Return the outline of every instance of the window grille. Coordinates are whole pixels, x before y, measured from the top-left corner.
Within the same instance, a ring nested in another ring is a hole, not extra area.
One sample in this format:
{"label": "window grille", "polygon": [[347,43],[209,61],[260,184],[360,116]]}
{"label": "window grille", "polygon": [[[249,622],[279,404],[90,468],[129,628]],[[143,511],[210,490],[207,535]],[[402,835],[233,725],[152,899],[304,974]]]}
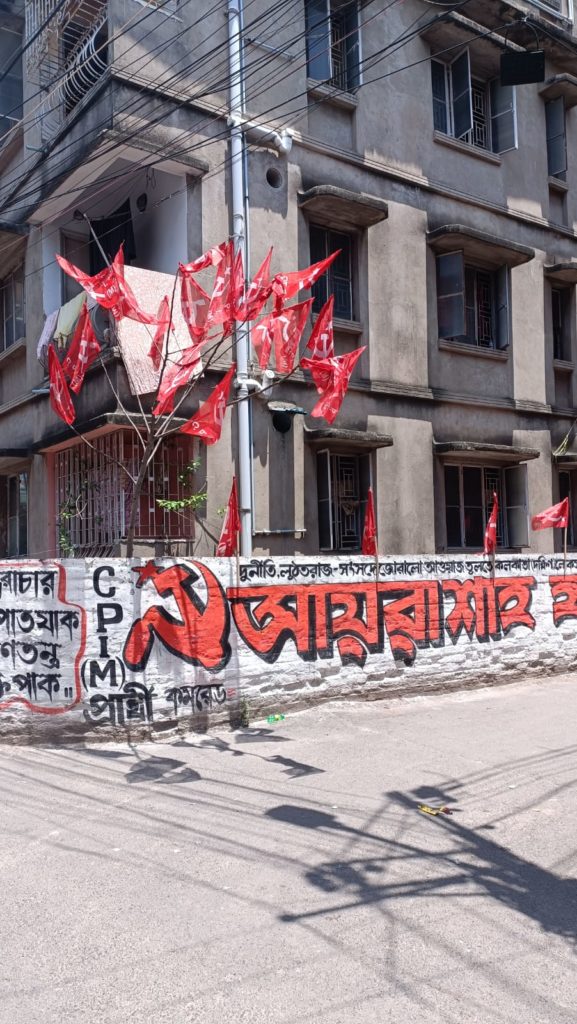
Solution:
{"label": "window grille", "polygon": [[[126,533],[131,511],[133,487],[132,481],[122,467],[126,466],[133,477],[137,474],[142,448],[136,435],[130,429],[102,435],[91,441],[91,447],[81,444],[63,450],[55,455],[56,516],[59,554],[64,557],[80,557],[111,556]],[[181,500],[189,496],[195,488],[190,467],[193,460],[194,442],[192,438],[170,438],[161,446],[149,468],[140,497],[135,533],[135,538],[143,540],[190,540],[194,535],[193,521],[187,510],[171,511],[159,507],[157,499]]]}
{"label": "window grille", "polygon": [[17,341],[25,337],[25,301],[24,278],[24,269],[22,265],[0,283],[0,313],[1,317],[0,330],[0,350],[5,350]]}
{"label": "window grille", "polygon": [[323,260],[336,250],[341,250],[339,255],[330,266],[327,272],[315,282],[312,289],[313,300],[313,311],[318,312],[332,293],[334,297],[334,316],[339,319],[354,320],[353,287],[353,236],[343,232],[332,231],[316,225],[310,225],[310,241],[311,263]]}
{"label": "window grille", "polygon": [[525,465],[517,465],[505,468],[464,465],[446,465],[444,469],[446,536],[447,547],[474,550],[478,552],[483,549],[484,534],[493,506],[493,493],[497,494],[499,508],[497,526],[497,545],[501,548],[520,548],[528,545],[528,527],[527,474]]}
{"label": "window grille", "polygon": [[321,550],[352,551],[360,551],[366,501],[371,478],[370,454],[357,455],[336,453],[325,450],[318,453],[317,462],[319,541]]}

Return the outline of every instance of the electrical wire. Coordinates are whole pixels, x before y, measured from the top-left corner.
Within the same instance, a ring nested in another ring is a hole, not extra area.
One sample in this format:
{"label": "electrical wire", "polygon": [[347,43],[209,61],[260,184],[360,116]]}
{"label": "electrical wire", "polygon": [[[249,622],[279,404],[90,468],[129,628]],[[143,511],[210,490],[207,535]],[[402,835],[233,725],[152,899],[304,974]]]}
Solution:
{"label": "electrical wire", "polygon": [[[198,132],[214,121],[225,117],[228,112],[228,107],[223,107],[221,111],[214,112],[205,116],[205,120],[192,125],[181,138],[181,140],[187,136]],[[184,97],[181,102],[173,101],[174,110],[184,104],[189,105],[202,96],[210,95],[214,89],[214,85],[212,85],[202,93],[198,93],[190,97]],[[147,116],[147,126],[157,124],[166,117],[166,112],[164,108],[166,102],[163,98],[160,102],[162,108],[158,116],[155,118]],[[19,193],[20,206],[11,205],[10,208],[13,211],[24,207],[22,200],[35,195],[39,191],[35,188],[26,193]],[[194,147],[190,148],[181,152],[191,152],[193,148],[202,148],[220,140],[218,134],[209,143],[205,138]],[[83,167],[100,157],[108,151],[101,149],[87,160],[83,161]],[[286,77],[290,77],[294,72],[295,68],[292,68],[287,74],[279,79],[273,67],[273,75],[279,85]],[[142,128],[138,127],[123,140],[124,144],[139,134]],[[128,172],[120,172],[120,173],[101,180],[105,183],[114,180],[118,177],[124,177]],[[253,73],[257,73],[262,70],[261,66],[256,66],[256,70],[248,72],[246,76],[248,82]],[[386,53],[398,40],[394,40],[383,48],[382,54]],[[266,56],[266,62],[273,64],[276,60],[276,55]],[[285,106],[292,103],[295,97],[290,97],[280,106]],[[43,191],[50,185],[51,179],[43,181]],[[59,167],[58,165],[52,180],[57,180],[59,176]],[[82,186],[80,184],[76,189],[68,191],[70,193],[82,191]],[[90,132],[87,132],[87,137],[93,137],[95,129],[91,128]],[[377,11],[375,15],[371,16],[371,20],[381,14],[386,12],[386,7],[385,12]],[[388,7],[394,6],[399,0],[392,0]],[[302,38],[306,37],[306,31],[294,38]],[[109,151],[116,148],[116,142],[112,142]],[[261,82],[260,93],[267,91]],[[66,192],[56,193],[60,198],[66,195]],[[265,113],[274,112],[276,108],[273,106]],[[79,140],[75,139],[70,145],[77,145]],[[221,137],[228,137],[228,131],[226,130]],[[156,153],[165,148],[164,142]],[[307,63],[305,62],[297,67],[302,67]],[[123,108],[120,108],[119,113],[123,113]],[[5,209],[9,202],[4,202]],[[287,5],[281,4],[280,6],[284,7]],[[297,0],[297,5],[299,5],[299,0]],[[265,116],[261,113],[260,117]],[[154,154],[154,150],[150,151]],[[265,81],[264,85],[268,84]]]}
{"label": "electrical wire", "polygon": [[[406,32],[395,40],[388,44],[384,51],[390,51],[392,46],[396,43],[398,44],[396,48],[400,50],[401,46],[406,44],[407,38],[407,30]],[[155,206],[161,205],[162,202],[167,201],[167,199],[172,198],[176,195],[181,193],[186,190],[184,189],[177,190],[169,196],[163,197]],[[219,166],[212,169],[205,178],[214,176],[215,174],[220,173],[221,167]],[[414,66],[414,64],[411,64],[395,69],[388,74],[395,74],[405,69],[405,67]],[[455,48],[455,46],[453,46],[438,52],[439,53],[430,56],[436,56],[449,51]],[[126,177],[131,171],[125,171],[118,175],[113,176],[114,178],[119,177]],[[411,38],[418,33],[422,29],[419,29],[411,34]],[[362,84],[361,87],[365,85],[370,84],[374,80],[370,80]],[[294,99],[291,96],[286,102],[290,103]],[[393,0],[390,6],[394,6],[397,0]],[[203,139],[203,142],[198,145],[202,146],[207,144]],[[307,103],[307,107],[302,110],[310,109],[310,104]],[[455,45],[457,46],[462,46],[463,42]],[[429,56],[423,60],[428,60],[432,58]],[[394,49],[393,52],[397,52]],[[420,62],[414,62],[417,63],[422,63]],[[38,272],[37,270],[33,272]],[[435,21],[438,19],[434,19]],[[54,261],[50,261],[51,263]],[[47,264],[47,266],[51,264]]]}
{"label": "electrical wire", "polygon": [[[207,63],[212,67],[214,66],[214,58],[218,51],[227,51],[227,45],[223,43],[206,53],[198,61],[194,61],[177,72],[172,78],[166,78],[166,72],[177,65],[172,65],[154,80],[150,80],[147,84],[149,88],[153,88],[155,84],[160,84],[161,80],[163,89],[178,84],[178,80],[193,72],[198,71],[202,64]],[[160,48],[154,48],[146,61],[142,64],[142,58],[138,57],[132,64],[139,63],[142,70],[156,58],[162,50],[167,49],[177,38],[181,39],[184,33],[180,32],[175,36],[171,37],[160,44]],[[70,148],[75,146],[84,139],[93,137],[98,130],[107,126],[109,121],[105,120],[93,126],[82,135],[60,148],[60,154]],[[138,109],[141,103],[141,95],[136,95],[123,107],[117,108],[116,114],[121,115],[131,109]],[[3,183],[0,190],[0,194],[5,194],[5,190],[12,185],[17,184],[22,180],[22,171],[14,178]],[[203,90],[196,95],[197,100],[210,94],[220,84],[218,80],[211,88]],[[269,17],[271,12],[267,11],[265,15],[260,15],[251,25],[252,29],[264,17]],[[156,124],[167,115],[164,109],[159,117],[151,123]],[[272,11],[278,8],[286,8],[286,4],[279,0]],[[34,165],[25,173],[29,176],[35,171]],[[191,97],[184,97],[182,103],[191,103]],[[291,6],[298,6],[300,0],[292,0]],[[4,199],[2,203],[3,208],[7,206],[9,199]],[[140,128],[132,132],[132,137],[140,133]],[[192,52],[202,46],[202,41],[193,48]],[[62,157],[60,164],[66,164],[66,160]],[[257,0],[249,0],[249,6]],[[193,28],[198,22],[194,22],[189,28]],[[43,162],[40,160],[35,166],[39,166]],[[47,181],[44,186],[49,185],[51,181]],[[221,6],[217,2],[216,9]],[[101,151],[95,158],[102,155]],[[132,66],[128,64],[127,70]],[[161,102],[166,103],[166,98]],[[190,0],[184,0],[185,4]],[[114,148],[114,142],[110,148]],[[267,56],[267,60],[272,59]]]}

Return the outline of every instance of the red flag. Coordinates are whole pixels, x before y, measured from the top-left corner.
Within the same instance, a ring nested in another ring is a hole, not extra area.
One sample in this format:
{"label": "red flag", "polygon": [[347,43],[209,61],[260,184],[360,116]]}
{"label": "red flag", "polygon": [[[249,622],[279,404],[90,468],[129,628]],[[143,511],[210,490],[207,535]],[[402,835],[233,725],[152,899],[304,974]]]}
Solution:
{"label": "red flag", "polygon": [[124,279],[124,265],[123,248],[121,244],[112,264],[93,276],[88,275],[67,260],[56,254],[56,260],[64,271],[81,285],[84,290],[100,305],[105,309],[109,309],[116,320],[126,317],[149,325],[155,322],[155,317],[146,313],[140,309],[131,288]]}
{"label": "red flag", "polygon": [[179,263],[179,269],[182,275],[193,274],[198,272],[211,266],[216,266],[224,259],[227,243],[225,242],[217,246],[214,246],[195,260],[187,264]]}
{"label": "red flag", "polygon": [[275,314],[269,314],[251,328],[251,341],[257,355],[260,368],[264,370],[268,367],[272,345],[272,328],[271,323]]}
{"label": "red flag", "polygon": [[197,341],[205,336],[207,329],[206,324],[210,301],[210,297],[206,292],[191,275],[181,275],[181,309],[191,337],[193,341]]}
{"label": "red flag", "polygon": [[[157,402],[152,411],[153,416],[165,415],[174,411],[174,399],[177,391],[188,384],[191,380],[199,360],[194,361],[188,361],[182,364],[172,364],[164,374],[157,395]],[[193,350],[188,348],[187,352]]]}
{"label": "red flag", "polygon": [[173,328],[170,316],[170,305],[168,296],[164,296],[160,303],[157,315],[157,328],[149,352],[149,356],[151,359],[155,370],[159,371],[163,353],[164,339],[169,329]]}
{"label": "red flag", "polygon": [[361,550],[363,555],[377,555],[377,537],[375,515],[374,502],[372,488],[369,487],[368,491]]}
{"label": "red flag", "polygon": [[84,303],[67,353],[62,363],[62,370],[70,379],[70,389],[78,394],[81,388],[87,368],[93,363],[100,353],[101,349],[93,329],[86,303]]}
{"label": "red flag", "polygon": [[486,555],[494,554],[496,550],[497,542],[498,503],[497,493],[493,491],[493,507],[486,528],[484,538],[484,546],[483,553]]}
{"label": "red flag", "polygon": [[60,418],[61,418],[69,425],[73,423],[75,418],[75,410],[69,392],[64,373],[59,361],[53,343],[48,347],[48,363],[50,386],[50,402],[53,409]]}
{"label": "red flag", "polygon": [[233,319],[236,317],[235,311],[242,302],[245,288],[245,283],[242,250],[239,248],[234,258],[233,269],[230,290],[230,309]]}
{"label": "red flag", "polygon": [[196,413],[185,425],[180,428],[181,432],[202,438],[207,445],[212,445],[219,440],[225,415],[227,402],[233,376],[236,372],[236,364],[233,364],[225,376],[215,388],[209,399],[201,405]]}
{"label": "red flag", "polygon": [[233,303],[234,284],[233,279],[238,268],[235,255],[233,242],[229,240],[226,244],[224,259],[217,266],[216,275],[207,315],[206,324],[208,329],[220,325],[224,325],[224,334],[228,333],[228,329],[234,320]]}
{"label": "red flag", "polygon": [[334,354],[333,317],[334,296],[332,294],[320,311],[314,325],[308,342],[306,348],[312,352],[311,358],[316,359],[332,358]]}
{"label": "red flag", "polygon": [[321,398],[311,412],[312,417],[323,417],[330,423],[334,422],[345,396],[350,378],[356,364],[366,346],[364,346],[344,355],[327,359],[318,359],[302,358],[299,365],[304,369],[309,369]]}
{"label": "red flag", "polygon": [[341,250],[337,250],[325,259],[316,263],[301,271],[292,272],[287,274],[277,274],[272,280],[272,290],[275,295],[275,307],[278,311],[282,306],[283,301],[292,297],[300,290],[310,288],[316,281],[328,268],[333,261],[339,254]]}
{"label": "red flag", "polygon": [[549,528],[566,528],[569,523],[569,498],[567,497],[559,503],[546,509],[542,512],[532,517],[531,524],[533,531]]}
{"label": "red flag", "polygon": [[272,283],[270,279],[270,264],[273,250],[271,246],[267,255],[255,275],[246,292],[244,299],[240,298],[235,311],[236,319],[242,321],[252,321],[259,313],[272,292]]}
{"label": "red flag", "polygon": [[236,553],[238,544],[238,536],[241,526],[236,483],[236,478],[234,476],[233,481],[222,529],[218,545],[216,551],[216,556],[229,557]]}
{"label": "red flag", "polygon": [[277,372],[283,374],[290,373],[293,369],[296,354],[313,301],[313,299],[309,299],[304,302],[283,309],[277,314],[273,314],[271,320],[271,328],[274,345],[276,366]]}

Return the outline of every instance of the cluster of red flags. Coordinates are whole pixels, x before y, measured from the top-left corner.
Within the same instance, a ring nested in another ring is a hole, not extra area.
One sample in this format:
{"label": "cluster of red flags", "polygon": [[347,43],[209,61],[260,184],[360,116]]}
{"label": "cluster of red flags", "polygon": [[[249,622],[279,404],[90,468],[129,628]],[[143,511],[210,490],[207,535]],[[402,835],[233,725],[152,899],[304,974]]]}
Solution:
{"label": "cluster of red flags", "polygon": [[[252,338],[261,368],[266,369],[273,349],[277,372],[284,375],[293,371],[300,343],[312,306],[312,298],[287,307],[284,303],[303,289],[310,289],[337,256],[337,252],[303,270],[270,277],[272,247],[246,289],[241,254],[234,251],[234,243],[230,240],[212,248],[190,263],[179,265],[182,311],[192,342],[170,365],[166,365],[166,341],[169,331],[174,329],[168,296],[163,298],[155,316],[141,309],[125,278],[123,250],[121,245],[112,264],[92,277],[60,256],[56,259],[64,271],[81,285],[88,294],[117,320],[127,317],[156,328],[148,355],[157,373],[165,360],[153,414],[159,416],[173,412],[176,392],[189,384],[199,368],[203,348],[214,328],[223,338],[231,333],[235,322],[253,321],[260,316],[269,298],[274,297],[274,309],[253,326]],[[310,372],[320,397],[311,414],[333,423],[343,401],[353,369],[364,348],[337,358],[334,354],[333,323],[333,301],[332,296],[319,312],[307,345],[308,356],[301,360],[300,366]],[[74,410],[69,390],[79,393],[87,369],[101,352],[85,305],[68,353],[61,367],[54,349],[49,362],[52,406],[69,425],[74,419]],[[219,439],[234,370],[232,366],[210,397],[181,429],[212,444]],[[195,274],[210,267],[216,270],[211,295],[196,280]]]}
{"label": "cluster of red flags", "polygon": [[67,353],[61,365],[53,344],[49,345],[48,364],[50,387],[50,399],[52,407],[58,416],[69,425],[75,421],[75,411],[70,394],[70,390],[77,394],[80,392],[87,369],[96,360],[101,350],[92,326],[86,303],[84,303]]}

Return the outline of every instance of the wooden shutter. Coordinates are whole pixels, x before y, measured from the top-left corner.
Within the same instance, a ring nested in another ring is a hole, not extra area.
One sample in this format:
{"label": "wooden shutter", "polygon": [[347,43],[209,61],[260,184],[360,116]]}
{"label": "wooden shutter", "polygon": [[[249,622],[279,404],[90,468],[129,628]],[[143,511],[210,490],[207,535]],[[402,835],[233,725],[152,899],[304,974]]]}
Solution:
{"label": "wooden shutter", "polygon": [[464,255],[462,250],[436,256],[437,272],[437,300],[438,322],[438,336],[442,339],[456,338],[466,334],[465,303],[465,278]]}
{"label": "wooden shutter", "polygon": [[497,79],[490,82],[491,132],[492,152],[501,153],[516,149],[518,146],[516,116],[515,89],[513,86],[501,86]]}
{"label": "wooden shutter", "polygon": [[431,67],[432,88],[433,104],[433,119],[434,129],[447,134],[449,129],[448,120],[447,93],[447,81],[446,66],[439,61],[431,60]]}
{"label": "wooden shutter", "polygon": [[471,131],[473,126],[472,98],[469,52],[465,50],[462,54],[453,61],[451,65],[452,97],[453,125],[453,133],[456,138],[461,138]]}
{"label": "wooden shutter", "polygon": [[563,176],[567,169],[565,115],[564,100],[562,96],[545,103],[546,121],[546,132],[548,171],[549,176]]}
{"label": "wooden shutter", "polygon": [[319,549],[333,551],[334,547],[332,486],[331,471],[331,459],[329,450],[324,450],[317,453],[317,475],[318,509]]}
{"label": "wooden shutter", "polygon": [[305,0],[307,61],[307,73],[310,78],[321,81],[328,80],[332,77],[331,57],[331,34],[329,4],[329,0]]}
{"label": "wooden shutter", "polygon": [[505,469],[506,516],[508,539],[508,546],[517,548],[529,545],[527,484],[527,465],[520,465]]}
{"label": "wooden shutter", "polygon": [[508,348],[510,344],[511,332],[510,281],[510,271],[508,266],[503,266],[496,272],[495,279],[495,289],[496,311],[495,321],[496,325],[496,348],[502,350]]}

